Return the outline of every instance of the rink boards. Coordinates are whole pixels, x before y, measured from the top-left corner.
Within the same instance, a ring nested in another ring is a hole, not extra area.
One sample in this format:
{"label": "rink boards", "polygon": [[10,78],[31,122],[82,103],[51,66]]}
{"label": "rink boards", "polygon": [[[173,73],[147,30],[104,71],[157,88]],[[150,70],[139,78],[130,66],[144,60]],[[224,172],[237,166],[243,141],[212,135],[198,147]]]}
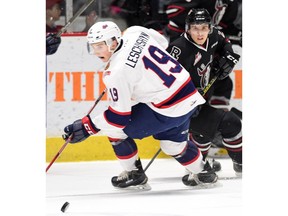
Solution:
{"label": "rink boards", "polygon": [[[46,107],[46,161],[50,162],[55,155],[63,145],[65,141],[60,137],[63,133],[63,128],[77,119],[82,118],[90,109],[93,105],[95,101],[105,88],[102,79],[102,71],[103,63],[94,56],[88,54],[85,34],[67,34],[62,36],[62,41],[57,52],[53,55],[47,56],[46,81],[46,85],[47,93],[46,98],[47,102]],[[57,162],[62,162],[104,160],[116,159],[111,146],[106,136],[96,135],[87,139],[84,142],[67,146],[65,150],[57,160]],[[235,107],[242,111],[242,64],[241,59],[231,74],[234,85],[230,107]],[[159,148],[159,142],[150,137],[140,140],[136,140],[139,150],[140,157],[145,158],[151,158]],[[109,101],[107,93],[93,111],[91,116],[97,115],[108,107]],[[241,55],[242,51],[240,46],[234,46],[235,51]],[[158,157],[168,157],[161,153]]]}

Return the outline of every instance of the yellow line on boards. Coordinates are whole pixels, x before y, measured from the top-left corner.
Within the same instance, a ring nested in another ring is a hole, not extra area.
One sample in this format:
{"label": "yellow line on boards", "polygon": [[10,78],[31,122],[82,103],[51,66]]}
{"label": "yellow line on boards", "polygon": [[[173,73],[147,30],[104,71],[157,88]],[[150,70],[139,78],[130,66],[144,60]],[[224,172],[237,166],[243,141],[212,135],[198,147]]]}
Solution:
{"label": "yellow line on boards", "polygon": [[[55,162],[71,162],[84,161],[107,160],[115,160],[117,159],[115,155],[112,147],[106,136],[92,136],[84,141],[76,144],[68,144],[61,154]],[[153,137],[148,137],[141,140],[135,140],[138,147],[138,151],[140,158],[146,159],[150,159],[153,157],[160,147],[159,141],[154,139]],[[46,138],[46,161],[47,163],[51,162],[54,157],[59,151],[65,142],[61,137],[53,137],[51,138]],[[161,152],[157,158],[170,158],[162,152]]]}

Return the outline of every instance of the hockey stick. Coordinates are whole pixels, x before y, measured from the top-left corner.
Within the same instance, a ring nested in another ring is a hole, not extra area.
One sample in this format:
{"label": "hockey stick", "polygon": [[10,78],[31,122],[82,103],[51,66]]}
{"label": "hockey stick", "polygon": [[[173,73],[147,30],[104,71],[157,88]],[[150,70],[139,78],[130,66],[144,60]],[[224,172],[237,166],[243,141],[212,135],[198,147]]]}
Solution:
{"label": "hockey stick", "polygon": [[159,148],[159,149],[155,154],[148,164],[146,166],[144,169],[144,172],[146,172],[146,171],[153,162],[157,156],[158,156],[161,151],[161,148]]}
{"label": "hockey stick", "polygon": [[65,25],[65,26],[60,29],[56,35],[56,37],[58,37],[65,32],[70,25],[75,21],[75,19],[81,15],[95,0],[88,0],[75,14],[74,16],[70,18],[70,19]]}
{"label": "hockey stick", "polygon": [[[217,79],[220,74],[218,74],[214,76],[203,90],[203,92],[202,96],[204,96],[208,91],[213,84]],[[160,153],[161,152],[161,148],[159,148],[159,149],[152,158],[145,168],[144,171],[145,172],[153,162]]]}
{"label": "hockey stick", "polygon": [[[73,134],[71,134],[68,138],[64,144],[55,156],[48,166],[47,166],[46,171],[46,173],[55,161],[60,155],[70,141],[71,141]],[[107,89],[104,89],[100,96],[98,98],[95,102],[93,106],[90,109],[87,114],[87,115],[91,115],[90,114],[95,107],[99,102],[104,95],[106,93]]]}

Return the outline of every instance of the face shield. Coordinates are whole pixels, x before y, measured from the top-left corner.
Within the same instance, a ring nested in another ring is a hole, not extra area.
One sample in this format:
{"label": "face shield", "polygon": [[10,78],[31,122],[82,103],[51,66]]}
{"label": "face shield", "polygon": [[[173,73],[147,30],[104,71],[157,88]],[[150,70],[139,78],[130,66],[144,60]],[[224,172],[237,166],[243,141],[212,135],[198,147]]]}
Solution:
{"label": "face shield", "polygon": [[109,52],[113,52],[110,47],[111,47],[113,40],[114,39],[107,39],[109,40],[95,43],[91,43],[87,42],[87,50],[89,55],[95,55],[97,53],[102,53],[106,50],[106,46],[108,46],[108,50]]}
{"label": "face shield", "polygon": [[111,53],[111,47],[113,40],[116,40],[119,44],[121,37],[121,32],[118,26],[114,23],[110,21],[105,21],[103,22],[99,22],[94,24],[89,30],[87,36],[88,43],[87,45],[87,49],[89,54],[95,54],[96,51],[99,51],[103,48],[100,46],[92,46],[93,44],[97,44],[101,42],[104,42],[108,47],[108,49]]}
{"label": "face shield", "polygon": [[87,43],[87,51],[89,55],[95,55],[95,53],[93,49],[92,45],[87,42],[86,45]]}

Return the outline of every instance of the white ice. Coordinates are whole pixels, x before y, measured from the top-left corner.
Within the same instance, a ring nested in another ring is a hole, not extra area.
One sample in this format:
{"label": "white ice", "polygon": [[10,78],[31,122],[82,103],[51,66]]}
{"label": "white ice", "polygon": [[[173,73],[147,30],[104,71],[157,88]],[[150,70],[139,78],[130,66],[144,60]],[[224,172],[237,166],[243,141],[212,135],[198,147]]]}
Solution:
{"label": "white ice", "polygon": [[[219,159],[223,169],[218,173],[219,179],[216,187],[205,189],[193,189],[184,185],[181,180],[182,177],[185,173],[184,169],[173,159],[156,159],[151,165],[146,172],[149,179],[149,185],[153,188],[149,191],[122,190],[114,188],[111,184],[111,177],[117,175],[122,171],[118,161],[107,161],[68,163],[54,163],[46,174],[46,216],[53,216],[66,214],[72,216],[160,216],[180,216],[205,215],[209,216],[222,215],[231,215],[235,216],[242,215],[242,179],[224,179],[235,176],[231,159]],[[66,201],[70,203],[70,205],[66,212],[62,213],[60,209]],[[147,165],[150,160],[142,160],[143,168]]]}

